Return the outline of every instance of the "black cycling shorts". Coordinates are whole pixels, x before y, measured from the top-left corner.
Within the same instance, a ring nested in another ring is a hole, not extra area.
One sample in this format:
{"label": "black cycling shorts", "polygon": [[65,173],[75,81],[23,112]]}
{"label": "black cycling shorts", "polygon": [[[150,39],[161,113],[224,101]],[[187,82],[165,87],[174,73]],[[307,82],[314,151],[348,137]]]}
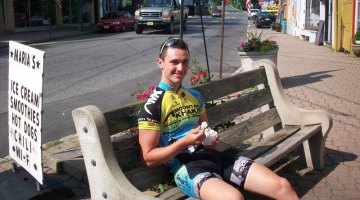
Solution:
{"label": "black cycling shorts", "polygon": [[243,187],[246,179],[247,174],[250,168],[254,161],[245,157],[240,157],[212,150],[205,149],[201,149],[191,154],[187,153],[180,153],[176,158],[183,164],[176,172],[174,178],[177,185],[186,195],[193,197],[200,198],[200,190],[202,183],[211,178],[219,178],[231,184]]}

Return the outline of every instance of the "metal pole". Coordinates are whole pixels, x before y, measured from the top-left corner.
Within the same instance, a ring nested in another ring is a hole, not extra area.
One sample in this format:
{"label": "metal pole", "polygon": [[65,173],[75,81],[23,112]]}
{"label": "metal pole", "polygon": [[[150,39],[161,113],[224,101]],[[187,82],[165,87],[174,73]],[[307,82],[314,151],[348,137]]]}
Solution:
{"label": "metal pole", "polygon": [[12,165],[12,171],[13,173],[17,172],[17,166],[15,162],[16,161],[13,161],[11,167]]}
{"label": "metal pole", "polygon": [[37,180],[36,183],[36,187],[38,192],[40,192],[42,190],[42,186]]}
{"label": "metal pole", "polygon": [[181,3],[180,8],[180,38],[183,39],[183,29],[184,23],[183,25],[184,19],[184,0],[180,0],[180,5]]}
{"label": "metal pole", "polygon": [[202,9],[203,4],[202,0],[200,0],[200,15],[202,30],[204,44],[205,52],[206,60],[207,64],[208,76],[208,82],[209,82],[211,77],[210,74],[209,64],[208,60],[207,49],[206,43],[204,30],[203,21],[202,14],[203,16]]}
{"label": "metal pole", "polygon": [[220,60],[219,75],[219,79],[223,78],[222,77],[222,71],[223,55],[223,51],[224,35],[224,21],[225,9],[225,5],[224,0],[222,0],[222,12],[221,10],[222,16],[221,14],[222,18],[222,24],[221,39],[221,49]]}

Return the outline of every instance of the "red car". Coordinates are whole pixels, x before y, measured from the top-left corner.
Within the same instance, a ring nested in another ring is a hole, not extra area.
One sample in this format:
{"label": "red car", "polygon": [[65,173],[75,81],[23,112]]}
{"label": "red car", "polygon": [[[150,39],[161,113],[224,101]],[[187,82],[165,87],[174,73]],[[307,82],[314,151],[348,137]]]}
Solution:
{"label": "red car", "polygon": [[211,17],[221,17],[221,10],[216,10],[214,11],[213,11],[211,15],[213,16]]}
{"label": "red car", "polygon": [[135,21],[133,17],[129,12],[125,11],[121,11],[117,12],[109,12],[105,14],[97,24],[97,29],[99,32],[108,31],[120,31],[124,32],[127,30],[134,30],[134,27]]}

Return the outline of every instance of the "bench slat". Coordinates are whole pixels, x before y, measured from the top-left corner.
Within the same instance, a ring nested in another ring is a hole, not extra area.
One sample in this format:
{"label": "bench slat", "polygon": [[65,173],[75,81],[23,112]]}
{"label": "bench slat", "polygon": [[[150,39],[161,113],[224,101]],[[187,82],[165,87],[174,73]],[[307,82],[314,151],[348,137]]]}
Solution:
{"label": "bench slat", "polygon": [[221,79],[212,81],[194,88],[194,89],[198,91],[203,95],[206,102],[214,100],[245,89],[256,86],[263,83],[267,83],[266,73],[264,68],[257,69],[241,73],[238,74],[225,79]]}
{"label": "bench slat", "polygon": [[257,158],[260,155],[271,148],[283,141],[287,138],[294,134],[301,129],[300,128],[299,126],[285,126],[284,128],[268,137],[253,145],[240,152],[239,155],[240,155],[253,159]]}
{"label": "bench slat", "polygon": [[137,118],[139,110],[141,109],[144,103],[145,102],[141,102],[134,105],[124,107],[107,112],[104,113],[105,118],[107,123],[110,135],[112,135],[129,129],[137,126]]}
{"label": "bench slat", "polygon": [[156,167],[150,168],[143,166],[141,166],[133,170],[124,173],[125,175],[132,184],[141,191],[144,191],[153,187],[154,185],[165,182],[167,180],[171,180],[172,176],[169,171],[164,164]]}
{"label": "bench slat", "polygon": [[256,159],[256,161],[265,165],[266,166],[270,166],[282,158],[282,157],[296,149],[299,146],[305,141],[315,134],[320,133],[321,129],[321,125],[310,125],[312,126],[307,126],[303,127],[295,134],[291,136],[283,142],[275,146],[271,149],[264,155]]}
{"label": "bench slat", "polygon": [[187,197],[178,187],[173,187],[175,188],[172,188],[165,192],[159,195],[158,197],[164,200],[180,200],[184,199],[189,200],[197,200],[191,197]]}
{"label": "bench slat", "polygon": [[264,105],[269,104],[273,102],[269,88],[259,90],[249,94],[244,95],[234,99],[235,100],[228,101],[210,108],[207,111],[207,115],[211,126],[215,126],[226,121],[231,121],[236,117],[251,111]]}
{"label": "bench slat", "polygon": [[124,139],[120,141],[112,142],[112,143],[116,157],[123,171],[128,171],[139,166],[142,166],[142,163],[140,163],[140,146],[138,140],[138,136],[131,136],[128,138],[124,138]]}
{"label": "bench slat", "polygon": [[221,142],[219,146],[219,150],[222,151],[241,143],[243,141],[254,136],[267,129],[277,124],[282,122],[275,108],[269,110],[254,117],[229,128],[224,131],[219,133],[220,135]]}

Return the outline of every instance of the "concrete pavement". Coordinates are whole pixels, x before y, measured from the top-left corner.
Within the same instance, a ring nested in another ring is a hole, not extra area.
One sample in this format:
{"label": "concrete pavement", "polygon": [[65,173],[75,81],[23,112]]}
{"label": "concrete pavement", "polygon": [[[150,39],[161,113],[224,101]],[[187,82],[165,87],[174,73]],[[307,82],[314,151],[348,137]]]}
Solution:
{"label": "concrete pavement", "polygon": [[[291,101],[298,106],[308,109],[323,109],[329,111],[332,117],[334,124],[326,141],[325,158],[325,169],[320,171],[306,169],[296,161],[288,165],[283,164],[297,157],[289,157],[281,161],[272,167],[280,174],[289,180],[302,200],[320,200],[325,199],[340,200],[360,199],[360,144],[360,59],[349,54],[335,53],[329,48],[325,46],[317,46],[306,41],[300,41],[299,38],[287,35],[266,29],[260,29],[264,31],[263,37],[270,37],[278,43],[280,48],[278,55],[278,68],[285,91]],[[11,168],[12,160],[3,160],[0,165],[0,199],[29,199],[36,196],[36,199],[50,199],[49,195],[56,199],[85,199],[90,198],[84,170],[82,160],[78,158],[81,154],[76,135],[71,135],[61,140],[44,146],[44,170],[45,184],[40,192],[36,191],[36,184],[32,177],[20,168],[18,173],[12,173]],[[38,37],[38,33],[31,38]]]}
{"label": "concrete pavement", "polygon": [[29,44],[33,43],[49,41],[63,38],[68,37],[72,37],[89,33],[95,32],[97,28],[93,27],[87,27],[82,30],[77,30],[79,29],[72,27],[68,27],[70,28],[48,29],[35,29],[32,31],[23,32],[9,33],[1,33],[0,31],[0,48],[4,48],[4,47],[8,46],[8,41],[11,40],[22,43],[23,44]]}

